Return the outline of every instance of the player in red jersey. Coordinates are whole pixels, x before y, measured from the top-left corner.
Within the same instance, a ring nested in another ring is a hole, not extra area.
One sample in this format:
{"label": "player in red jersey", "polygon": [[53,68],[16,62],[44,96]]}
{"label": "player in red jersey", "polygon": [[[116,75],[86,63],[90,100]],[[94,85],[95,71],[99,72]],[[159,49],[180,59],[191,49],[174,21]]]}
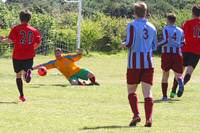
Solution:
{"label": "player in red jersey", "polygon": [[[186,70],[184,78],[184,84],[185,84],[189,81],[194,70],[199,61],[200,57],[200,4],[197,4],[193,6],[192,10],[192,14],[193,18],[185,22],[182,27],[184,32],[185,38],[185,45],[184,45],[182,50],[183,52],[183,63],[184,69],[186,66]],[[177,84],[178,84],[176,80],[174,80],[173,86],[172,88],[172,92],[170,93],[176,93]]]}
{"label": "player in red jersey", "polygon": [[12,57],[14,70],[16,74],[16,83],[20,94],[19,99],[20,100],[23,102],[26,100],[24,96],[23,89],[23,85],[22,76],[23,76],[25,81],[28,83],[31,81],[31,69],[33,65],[33,59],[35,55],[35,48],[36,50],[39,46],[41,42],[41,37],[39,31],[28,24],[28,23],[31,19],[31,14],[28,10],[24,10],[19,13],[19,17],[21,22],[22,23],[12,28],[9,34],[8,38],[5,38],[1,37],[1,41],[3,42],[12,43],[14,44],[13,54]]}

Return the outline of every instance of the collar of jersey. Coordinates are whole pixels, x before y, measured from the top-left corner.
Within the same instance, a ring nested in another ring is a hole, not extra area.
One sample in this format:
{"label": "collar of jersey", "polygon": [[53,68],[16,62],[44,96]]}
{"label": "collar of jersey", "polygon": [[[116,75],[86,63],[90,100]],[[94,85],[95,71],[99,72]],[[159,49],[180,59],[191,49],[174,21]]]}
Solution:
{"label": "collar of jersey", "polygon": [[144,18],[140,18],[135,20],[136,21],[146,22],[147,20]]}

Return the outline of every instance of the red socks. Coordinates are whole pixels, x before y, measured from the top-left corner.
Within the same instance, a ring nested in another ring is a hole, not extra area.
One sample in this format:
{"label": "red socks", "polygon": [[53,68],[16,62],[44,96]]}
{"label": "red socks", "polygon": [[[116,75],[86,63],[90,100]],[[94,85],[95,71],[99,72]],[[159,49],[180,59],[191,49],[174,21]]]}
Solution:
{"label": "red socks", "polygon": [[128,95],[129,103],[131,108],[134,115],[134,117],[139,116],[138,102],[138,99],[136,94],[134,93],[132,93]]}
{"label": "red socks", "polygon": [[162,91],[163,97],[167,97],[167,93],[168,83],[162,83]]}
{"label": "red socks", "polygon": [[[144,101],[144,107],[145,111],[146,121],[148,121],[152,122],[153,105],[153,98],[149,97],[147,98],[145,98]],[[132,93],[128,95],[128,99],[129,99],[130,106],[134,115],[134,117],[140,116],[139,115],[138,100],[137,95],[134,93]]]}
{"label": "red socks", "polygon": [[152,119],[153,107],[153,98],[149,97],[144,99],[145,101],[144,105],[146,118],[146,121],[150,121],[151,123]]}
{"label": "red socks", "polygon": [[90,81],[93,83],[97,82],[96,81],[95,75],[94,77],[90,78]]}

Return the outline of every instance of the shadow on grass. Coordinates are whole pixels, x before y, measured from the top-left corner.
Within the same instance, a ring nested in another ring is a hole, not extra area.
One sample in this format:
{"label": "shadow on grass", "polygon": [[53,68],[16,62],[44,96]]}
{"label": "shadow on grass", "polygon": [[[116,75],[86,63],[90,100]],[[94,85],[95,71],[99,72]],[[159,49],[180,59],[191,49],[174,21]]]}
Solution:
{"label": "shadow on grass", "polygon": [[[158,99],[154,100],[154,103],[172,103],[180,101],[179,99],[169,99],[166,101],[161,100],[163,99]],[[138,103],[144,103],[144,101],[140,102]]]}
{"label": "shadow on grass", "polygon": [[122,126],[116,125],[113,125],[109,126],[104,126],[90,127],[84,127],[79,130],[92,130],[105,129],[112,129],[125,128],[131,128],[128,126]]}
{"label": "shadow on grass", "polygon": [[66,87],[70,85],[64,84],[37,84],[30,86],[33,88],[38,88],[48,86],[63,87]]}
{"label": "shadow on grass", "polygon": [[3,104],[18,104],[18,102],[1,102],[0,100],[0,105]]}

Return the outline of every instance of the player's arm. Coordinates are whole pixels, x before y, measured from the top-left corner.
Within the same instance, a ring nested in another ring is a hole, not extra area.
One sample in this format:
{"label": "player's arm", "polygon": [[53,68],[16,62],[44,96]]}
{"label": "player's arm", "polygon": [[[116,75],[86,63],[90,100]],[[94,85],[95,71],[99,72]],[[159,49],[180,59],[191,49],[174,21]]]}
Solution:
{"label": "player's arm", "polygon": [[34,49],[36,49],[41,45],[41,41],[42,39],[40,34],[37,30],[35,33],[35,38]]}
{"label": "player's arm", "polygon": [[168,43],[168,33],[166,29],[164,27],[163,32],[163,40],[159,42],[158,43],[158,47],[162,47],[164,45]]}
{"label": "player's arm", "polygon": [[82,50],[78,49],[76,52],[78,53],[76,54],[68,55],[64,56],[64,57],[69,59],[75,62],[80,60],[82,58],[83,54]]}
{"label": "player's arm", "polygon": [[157,50],[157,43],[158,45],[157,40],[157,31],[155,31],[153,41],[152,50],[155,51]]}
{"label": "player's arm", "polygon": [[0,41],[4,43],[9,43],[7,44],[12,43],[16,40],[17,36],[17,31],[16,27],[12,27],[8,37],[1,36],[0,39]]}
{"label": "player's arm", "polygon": [[181,40],[181,47],[185,44],[185,40],[184,33],[182,33]]}
{"label": "player's arm", "polygon": [[50,61],[46,63],[37,65],[32,68],[32,70],[35,70],[40,68],[41,67],[46,67],[47,69],[51,69],[56,68],[55,64],[55,60],[51,60],[53,61]]}
{"label": "player's arm", "polygon": [[3,44],[8,44],[13,43],[13,41],[7,37],[1,36],[0,38],[0,42],[5,43]]}
{"label": "player's arm", "polygon": [[125,47],[129,48],[133,45],[134,33],[134,26],[129,23],[127,27],[127,33],[126,40],[121,44],[121,48],[125,48]]}

